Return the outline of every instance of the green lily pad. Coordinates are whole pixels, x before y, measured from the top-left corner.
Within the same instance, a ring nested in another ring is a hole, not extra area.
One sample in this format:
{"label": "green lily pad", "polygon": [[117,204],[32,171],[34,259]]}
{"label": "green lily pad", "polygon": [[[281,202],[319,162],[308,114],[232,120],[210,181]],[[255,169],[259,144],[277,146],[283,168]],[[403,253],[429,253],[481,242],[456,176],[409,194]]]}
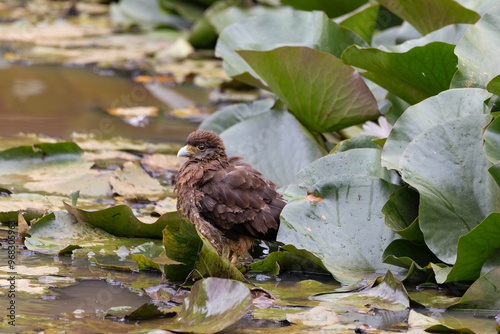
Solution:
{"label": "green lily pad", "polygon": [[396,235],[384,226],[384,218],[381,211],[389,196],[397,187],[379,178],[371,176],[341,175],[330,177],[312,186],[314,198],[299,198],[287,204],[282,212],[282,220],[277,240],[281,242],[294,245],[297,249],[305,249],[320,259],[327,270],[338,280],[343,283],[351,284],[367,278],[376,271],[390,268],[390,266],[381,263],[383,251]]}
{"label": "green lily pad", "polygon": [[358,136],[353,138],[344,140],[340,142],[331,150],[330,154],[337,152],[342,152],[347,151],[352,149],[363,148],[381,149],[381,147],[373,141],[379,138],[376,136]]}
{"label": "green lily pad", "polygon": [[179,262],[179,264],[173,264],[165,265],[164,272],[166,278],[175,281],[184,281],[190,273],[196,271],[200,275],[210,277],[216,277],[229,278],[241,281],[247,281],[238,269],[229,263],[227,259],[221,257],[210,243],[205,238],[201,238],[193,224],[187,219],[177,220],[169,220],[163,232],[163,242],[166,253],[169,259]]}
{"label": "green lily pad", "polygon": [[29,146],[22,146],[4,150],[5,151],[0,152],[0,160],[8,160],[40,158],[44,158],[48,156],[62,155],[66,155],[65,159],[78,159],[83,152],[83,151],[75,142],[60,142],[58,143],[40,143]]}
{"label": "green lily pad", "polygon": [[454,282],[462,282],[473,281],[479,278],[483,264],[492,254],[500,248],[500,241],[497,236],[500,234],[500,213],[491,213],[488,217],[468,233],[460,237],[458,241],[457,254],[457,261],[445,279],[436,277],[437,283]]}
{"label": "green lily pad", "polygon": [[398,182],[398,177],[380,165],[381,150],[380,149],[366,148],[362,148],[341,152],[337,152],[318,159],[313,162],[297,173],[297,176],[306,182],[311,185],[336,175],[362,175],[378,177],[390,183]]}
{"label": "green lily pad", "polygon": [[225,130],[238,123],[247,119],[264,113],[270,110],[274,104],[274,101],[270,100],[260,100],[249,103],[232,104],[217,111],[209,118],[201,123],[199,127],[200,129],[211,130],[220,135]]}
{"label": "green lily pad", "polygon": [[409,297],[412,301],[416,302],[428,308],[443,309],[447,309],[452,306],[456,304],[460,299],[460,297],[453,296],[450,292],[444,289],[424,289],[422,288],[417,291],[410,292],[408,293]]}
{"label": "green lily pad", "polygon": [[500,38],[497,27],[500,23],[500,5],[497,4],[484,14],[480,20],[474,25],[469,28],[455,49],[455,54],[459,57],[458,70],[451,84],[452,87],[475,87],[486,88],[489,82],[495,77],[500,74],[500,63],[497,56],[500,49]]}
{"label": "green lily pad", "polygon": [[424,35],[448,25],[462,23],[475,23],[480,19],[480,15],[477,13],[464,7],[455,1],[451,0],[443,0],[439,1],[427,0],[378,0],[379,3],[387,8],[400,17],[407,21],[423,35]]}
{"label": "green lily pad", "polygon": [[341,305],[348,305],[357,307],[363,309],[370,309],[374,308],[379,309],[385,309],[395,311],[400,311],[409,308],[410,303],[407,292],[402,283],[402,282],[395,278],[389,270],[385,276],[383,281],[377,286],[361,292],[353,293],[335,293],[312,297],[316,300],[322,301],[321,305],[330,306],[337,308]]}
{"label": "green lily pad", "polygon": [[232,280],[217,278],[208,278],[196,282],[192,287],[190,295],[186,298],[180,311],[177,317],[173,319],[174,326],[170,326],[166,323],[165,328],[175,329],[185,332],[208,333],[215,333],[223,330],[243,317],[249,310],[252,304],[251,294],[249,289],[242,283]]}
{"label": "green lily pad", "polygon": [[88,211],[76,208],[64,202],[67,211],[75,216],[80,221],[88,223],[116,236],[155,238],[161,238],[163,229],[172,221],[180,221],[182,217],[177,211],[173,212],[167,212],[151,224],[145,223],[138,219],[134,214],[131,208],[125,205],[120,205],[101,210],[93,211]]}
{"label": "green lily pad", "polygon": [[496,310],[500,309],[500,267],[497,267],[482,276],[473,283],[454,307],[456,308],[475,309],[491,309]]}
{"label": "green lily pad", "polygon": [[492,95],[485,90],[472,88],[470,89],[450,89],[408,108],[398,120],[395,124],[383,148],[382,161],[382,165],[390,169],[400,170],[400,160],[403,153],[406,149],[408,145],[415,137],[431,127],[460,117],[477,114],[488,114],[488,109],[484,102]]}
{"label": "green lily pad", "polygon": [[418,224],[418,217],[419,195],[418,193],[406,186],[397,190],[390,195],[389,199],[382,209],[382,212],[385,216],[385,225],[393,231],[397,233],[406,239],[415,242],[424,243],[423,235]]}
{"label": "green lily pad", "polygon": [[241,50],[237,52],[281,100],[300,122],[308,128],[317,132],[330,132],[367,121],[376,118],[379,114],[376,100],[368,87],[356,71],[349,66],[344,65],[342,61],[334,55],[307,47],[296,47],[286,46],[267,51],[249,51]]}
{"label": "green lily pad", "polygon": [[351,14],[347,14],[348,17],[341,17],[342,21],[339,23],[341,27],[347,28],[355,32],[361,37],[369,44],[370,44],[375,29],[380,7],[378,4],[371,4],[371,3],[361,7],[357,10]]}
{"label": "green lily pad", "polygon": [[322,273],[326,272],[325,269],[320,266],[309,259],[288,251],[280,251],[276,252],[273,252],[264,259],[260,261],[252,263],[249,266],[252,271],[258,271],[265,272],[271,275],[278,275],[282,269],[285,270],[289,270],[309,272],[318,272]]}
{"label": "green lily pad", "polygon": [[323,11],[331,18],[346,14],[354,10],[362,5],[368,1],[366,0],[340,0],[332,1],[310,0],[283,0],[282,3],[293,7],[297,9],[310,11],[315,10]]}
{"label": "green lily pad", "polygon": [[447,263],[455,263],[457,255],[457,246],[460,236],[468,233],[475,227],[491,212],[499,209],[496,199],[500,196],[500,190],[488,172],[490,163],[484,154],[482,144],[482,129],[491,121],[491,116],[485,115],[473,115],[462,117],[428,129],[416,137],[407,147],[402,156],[400,164],[403,174],[403,179],[418,190],[421,196],[419,214],[419,224],[427,245],[436,255],[440,259]]}
{"label": "green lily pad", "polygon": [[246,162],[251,164],[267,178],[275,183],[280,187],[298,181],[296,173],[308,164],[327,153],[323,149],[289,112],[285,110],[272,110],[250,118],[236,124],[224,131],[221,136],[225,143],[228,156],[243,156]]}
{"label": "green lily pad", "polygon": [[492,92],[493,93],[498,96],[500,96],[500,75],[498,75],[492,79],[488,84],[487,87],[488,91]]}
{"label": "green lily pad", "polygon": [[364,48],[354,45],[346,49],[342,56],[342,60],[346,64],[366,70],[362,75],[403,99],[410,104],[414,104],[448,89],[451,81],[456,71],[457,61],[457,56],[453,53],[454,45],[438,42],[434,42],[421,46],[415,47],[403,53],[386,52],[375,48]]}
{"label": "green lily pad", "polygon": [[483,136],[484,140],[484,151],[488,159],[493,163],[497,163],[500,159],[500,119],[496,118],[487,128],[484,132]]}
{"label": "green lily pad", "polygon": [[364,41],[354,33],[338,25],[332,21],[322,12],[315,11],[311,12],[298,11],[289,9],[274,13],[265,14],[245,19],[233,24],[222,31],[216,46],[216,55],[224,60],[223,66],[229,76],[234,77],[254,85],[263,85],[259,76],[234,50],[251,50],[264,51],[287,45],[294,46],[306,46],[330,53],[340,58],[342,53],[346,47],[353,44],[366,45]]}

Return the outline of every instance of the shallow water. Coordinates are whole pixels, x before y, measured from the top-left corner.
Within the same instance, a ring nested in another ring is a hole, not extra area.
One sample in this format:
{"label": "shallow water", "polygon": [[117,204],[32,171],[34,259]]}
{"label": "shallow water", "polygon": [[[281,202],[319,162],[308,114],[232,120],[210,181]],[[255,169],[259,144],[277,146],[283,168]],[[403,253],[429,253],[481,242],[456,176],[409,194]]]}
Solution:
{"label": "shallow water", "polygon": [[[208,90],[189,85],[169,86],[158,84],[147,84],[137,83],[132,80],[132,73],[118,72],[111,70],[98,70],[90,68],[76,68],[56,66],[28,66],[8,64],[0,60],[0,136],[11,136],[20,132],[40,134],[67,139],[73,132],[94,134],[98,138],[110,138],[116,136],[155,141],[183,142],[188,133],[196,129],[197,123],[179,120],[167,115],[166,111],[191,105],[204,107],[209,105]],[[132,107],[152,106],[160,108],[160,115],[143,127],[130,125],[118,117],[110,115],[103,110],[105,108]]]}

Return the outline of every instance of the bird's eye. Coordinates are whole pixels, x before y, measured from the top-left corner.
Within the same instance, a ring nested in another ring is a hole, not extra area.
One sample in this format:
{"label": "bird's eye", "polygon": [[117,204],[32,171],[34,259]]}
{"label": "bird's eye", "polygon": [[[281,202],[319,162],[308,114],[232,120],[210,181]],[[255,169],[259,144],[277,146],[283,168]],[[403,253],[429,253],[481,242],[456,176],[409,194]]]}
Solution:
{"label": "bird's eye", "polygon": [[198,145],[198,149],[201,151],[204,151],[206,148],[206,146],[204,145]]}

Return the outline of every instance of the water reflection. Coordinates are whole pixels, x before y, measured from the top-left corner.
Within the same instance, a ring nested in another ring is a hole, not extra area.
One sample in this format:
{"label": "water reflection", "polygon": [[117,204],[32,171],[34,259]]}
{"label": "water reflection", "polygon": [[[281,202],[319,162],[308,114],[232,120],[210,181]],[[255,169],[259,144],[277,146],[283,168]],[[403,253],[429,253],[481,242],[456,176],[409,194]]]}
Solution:
{"label": "water reflection", "polygon": [[[10,65],[1,60],[0,65],[0,123],[2,136],[11,136],[20,132],[40,134],[68,139],[72,132],[91,133],[98,138],[109,138],[117,136],[155,141],[170,141],[183,142],[187,135],[198,126],[194,123],[175,119],[167,115],[165,111],[193,104],[202,107],[209,106],[211,102],[208,97],[209,92],[205,89],[192,86],[180,86],[166,87],[159,84],[145,86],[141,83],[133,82],[130,73],[111,75],[87,68],[72,68],[56,66],[32,66]],[[107,114],[104,108],[151,106],[160,108],[159,116],[143,127],[136,127],[123,121],[121,118]]]}

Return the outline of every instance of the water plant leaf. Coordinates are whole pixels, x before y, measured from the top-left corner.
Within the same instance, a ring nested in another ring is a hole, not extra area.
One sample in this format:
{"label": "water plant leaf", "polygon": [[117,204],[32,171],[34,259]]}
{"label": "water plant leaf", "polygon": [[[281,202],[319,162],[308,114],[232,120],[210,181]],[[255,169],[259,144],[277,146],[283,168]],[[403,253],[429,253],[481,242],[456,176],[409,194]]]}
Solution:
{"label": "water plant leaf", "polygon": [[484,151],[488,159],[493,163],[500,161],[500,119],[496,118],[487,128],[484,132],[483,136],[484,140]]}
{"label": "water plant leaf", "polygon": [[437,283],[454,282],[462,282],[473,281],[479,278],[483,264],[492,254],[500,248],[500,241],[497,236],[500,232],[500,213],[494,213],[489,214],[484,220],[467,234],[461,236],[458,241],[457,252],[457,261],[445,279],[436,277]]}
{"label": "water plant leaf", "polygon": [[297,199],[287,204],[282,212],[282,220],[277,240],[287,244],[291,244],[300,249],[305,249],[320,259],[327,270],[338,280],[343,283],[351,284],[370,276],[374,271],[391,268],[380,261],[383,251],[396,235],[384,226],[384,218],[381,211],[389,196],[397,187],[379,178],[371,176],[343,175],[330,177],[311,186],[311,194],[323,200],[311,202],[307,197]]}
{"label": "water plant leaf", "polygon": [[166,278],[175,281],[184,281],[190,273],[196,270],[199,275],[204,276],[229,278],[241,281],[247,281],[238,269],[229,263],[227,259],[220,256],[212,245],[205,238],[201,238],[193,224],[187,219],[168,220],[163,233],[163,244],[167,255],[169,259],[179,262],[181,264],[171,264],[165,265],[164,272]]}
{"label": "water plant leaf", "polygon": [[237,52],[264,81],[303,125],[316,132],[331,132],[337,130],[375,118],[379,115],[377,104],[374,96],[357,71],[346,65],[334,55],[307,47],[286,46],[267,51],[261,51],[241,50]]}
{"label": "water plant leaf", "polygon": [[347,14],[348,17],[341,17],[342,21],[339,23],[341,27],[347,28],[353,31],[363,38],[363,40],[370,44],[375,29],[379,11],[380,6],[377,4],[367,4],[357,10],[351,14]]}
{"label": "water plant leaf", "polygon": [[455,1],[449,0],[436,1],[430,0],[378,0],[378,2],[400,17],[407,21],[423,35],[424,35],[448,25],[462,23],[468,23],[472,24],[480,19],[480,15],[474,11],[466,8]]}
{"label": "water plant leaf", "polygon": [[298,121],[289,113],[285,110],[273,109],[245,120],[234,125],[222,132],[221,137],[226,145],[227,156],[245,156],[244,162],[250,163],[268,179],[276,183],[278,187],[297,182],[296,173],[311,162],[324,155],[325,151],[307,131],[303,129]]}
{"label": "water plant leaf", "polygon": [[180,311],[177,317],[173,319],[174,326],[170,327],[168,322],[164,328],[171,329],[177,329],[183,332],[210,333],[214,333],[219,332],[241,319],[249,310],[252,304],[251,294],[249,289],[242,283],[233,280],[218,278],[206,278],[195,283],[191,289],[190,295],[186,298]]}
{"label": "water plant leaf", "polygon": [[410,104],[414,104],[448,89],[455,73],[458,60],[457,56],[453,53],[454,45],[438,42],[434,42],[421,46],[415,47],[403,53],[386,52],[375,48],[364,48],[354,45],[346,49],[342,56],[342,60],[346,64],[366,70],[362,75],[403,99]]}
{"label": "water plant leaf", "polygon": [[336,312],[329,308],[325,306],[317,306],[306,311],[298,313],[288,313],[286,316],[286,321],[309,327],[322,327],[331,326],[340,322],[340,318]]}
{"label": "water plant leaf", "polygon": [[313,297],[313,299],[323,301],[321,305],[330,306],[333,308],[337,308],[341,305],[351,305],[363,309],[370,309],[374,308],[379,309],[385,309],[395,311],[399,311],[407,309],[410,304],[409,298],[405,288],[402,283],[402,282],[395,278],[389,270],[380,284],[374,287],[361,292],[353,293],[335,293],[322,295]]}
{"label": "water plant leaf", "polygon": [[154,223],[148,224],[143,222],[136,217],[130,207],[125,205],[120,205],[96,211],[88,211],[76,208],[64,202],[66,210],[73,215],[80,221],[88,223],[116,236],[155,238],[162,238],[162,231],[171,221],[181,221],[181,215],[176,211],[166,213],[157,219]]}
{"label": "water plant leaf", "polygon": [[250,264],[249,266],[252,271],[260,271],[272,275],[278,275],[281,270],[290,270],[308,272],[317,272],[326,273],[325,269],[320,266],[309,259],[288,251],[271,252],[265,259]]}
{"label": "water plant leaf", "polygon": [[492,120],[490,115],[473,115],[462,117],[428,129],[416,137],[407,147],[402,156],[400,164],[403,178],[406,182],[419,191],[420,195],[419,224],[427,245],[442,261],[452,264],[456,262],[458,239],[463,235],[468,233],[476,226],[490,213],[499,209],[496,199],[500,194],[499,188],[488,172],[490,163],[484,154],[482,146],[482,129]]}
{"label": "water plant leaf", "polygon": [[220,35],[216,47],[216,56],[223,58],[223,65],[228,76],[235,77],[248,83],[262,82],[259,76],[234,50],[249,50],[266,51],[282,46],[308,46],[334,55],[339,58],[346,47],[353,44],[366,45],[364,41],[352,31],[341,27],[332,21],[321,11],[308,12],[286,9],[275,13],[269,13],[244,19],[227,27]]}
{"label": "water plant leaf", "polygon": [[454,307],[454,308],[477,309],[489,309],[498,310],[500,307],[500,291],[499,287],[500,277],[500,267],[496,267],[478,279],[473,283]]}
{"label": "water plant leaf", "polygon": [[385,225],[392,230],[408,240],[421,243],[424,243],[423,235],[418,224],[418,216],[419,194],[407,186],[398,189],[390,195],[389,199],[382,209],[382,212],[385,216]]}
{"label": "water plant leaf", "polygon": [[383,148],[382,161],[382,165],[390,169],[400,170],[400,158],[410,142],[421,133],[433,126],[464,116],[479,114],[488,114],[488,109],[484,102],[492,95],[483,89],[472,88],[470,89],[451,89],[429,98],[415,105],[409,107],[396,122]]}
{"label": "water plant leaf", "polygon": [[390,183],[394,180],[392,173],[380,165],[381,152],[380,147],[378,149],[370,148],[362,148],[350,150],[342,152],[337,152],[318,159],[314,161],[297,173],[297,176],[309,184],[314,184],[335,175],[362,175],[378,177]]}
{"label": "water plant leaf", "polygon": [[218,110],[207,119],[200,124],[199,128],[202,129],[214,131],[215,133],[220,134],[225,130],[238,123],[247,119],[269,111],[275,102],[271,100],[259,100],[249,103],[240,103],[227,106]]}
{"label": "water plant leaf", "polygon": [[500,38],[497,28],[500,23],[500,5],[497,4],[484,14],[482,18],[474,25],[470,27],[455,48],[455,54],[459,57],[458,70],[451,84],[452,87],[477,87],[486,88],[489,82],[495,77],[500,74],[500,62],[496,56],[500,49]]}
{"label": "water plant leaf", "polygon": [[368,1],[366,0],[345,0],[327,1],[327,2],[319,0],[283,0],[282,3],[293,7],[297,9],[310,11],[315,10],[324,11],[330,18],[334,18],[348,13],[354,10],[362,5]]}

